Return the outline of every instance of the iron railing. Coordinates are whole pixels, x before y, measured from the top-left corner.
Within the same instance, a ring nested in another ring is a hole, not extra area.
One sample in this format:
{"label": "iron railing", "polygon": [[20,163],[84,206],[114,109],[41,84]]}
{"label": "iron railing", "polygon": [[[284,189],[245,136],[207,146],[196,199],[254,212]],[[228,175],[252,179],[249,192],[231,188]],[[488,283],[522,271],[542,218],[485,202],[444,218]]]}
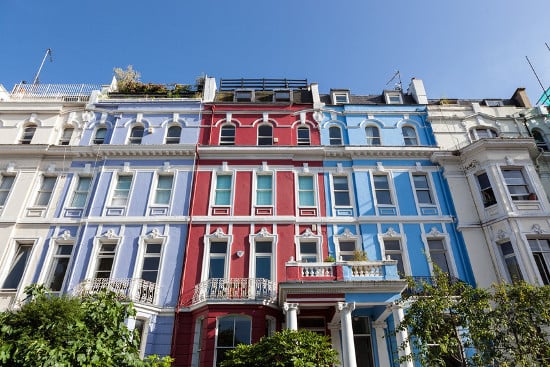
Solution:
{"label": "iron railing", "polygon": [[195,285],[194,292],[192,300],[192,304],[196,304],[202,302],[212,300],[222,301],[237,300],[271,300],[276,298],[276,284],[271,280],[263,278],[212,278]]}
{"label": "iron railing", "polygon": [[106,290],[114,292],[133,302],[153,305],[155,302],[155,296],[158,292],[158,287],[156,283],[151,282],[140,279],[125,278],[121,279],[97,278],[85,280],[75,287],[73,293],[79,296],[87,294],[91,294]]}
{"label": "iron railing", "polygon": [[94,90],[100,91],[103,87],[101,85],[93,84],[30,84],[20,83],[15,85],[11,93],[11,99],[28,100],[40,100],[51,101],[74,102],[87,102],[91,94]]}
{"label": "iron railing", "polygon": [[269,90],[282,89],[305,89],[308,85],[307,79],[268,79],[264,78],[256,79],[251,79],[242,78],[238,79],[220,79],[220,91],[231,91],[237,89]]}

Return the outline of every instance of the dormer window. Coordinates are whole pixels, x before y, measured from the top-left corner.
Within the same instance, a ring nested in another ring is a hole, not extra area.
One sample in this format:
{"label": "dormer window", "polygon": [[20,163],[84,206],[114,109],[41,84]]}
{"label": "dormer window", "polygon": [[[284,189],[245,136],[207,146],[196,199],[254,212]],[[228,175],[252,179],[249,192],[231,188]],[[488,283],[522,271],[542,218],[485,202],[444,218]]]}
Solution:
{"label": "dormer window", "polygon": [[403,104],[403,101],[401,92],[397,91],[392,91],[390,92],[386,92],[384,93],[386,102],[388,104]]}
{"label": "dormer window", "polygon": [[349,103],[349,91],[347,90],[332,90],[331,93],[333,104],[345,104]]}
{"label": "dormer window", "polygon": [[275,90],[273,96],[274,102],[290,102],[291,100],[291,91],[289,90]]}
{"label": "dormer window", "polygon": [[234,92],[234,101],[237,102],[252,102],[253,100],[254,95],[253,91],[249,90],[238,90]]}

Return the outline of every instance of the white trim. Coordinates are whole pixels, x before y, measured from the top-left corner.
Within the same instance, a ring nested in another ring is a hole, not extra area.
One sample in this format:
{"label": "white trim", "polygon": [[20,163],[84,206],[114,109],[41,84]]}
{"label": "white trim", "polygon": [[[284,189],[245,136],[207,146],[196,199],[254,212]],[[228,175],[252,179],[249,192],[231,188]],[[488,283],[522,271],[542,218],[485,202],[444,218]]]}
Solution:
{"label": "white trim", "polygon": [[201,281],[205,281],[209,279],[208,274],[209,274],[210,250],[211,243],[216,242],[226,242],[227,246],[224,261],[224,278],[228,278],[230,273],[230,258],[231,250],[233,239],[233,235],[227,234],[224,233],[221,227],[219,227],[213,232],[211,232],[211,226],[207,224],[206,230],[208,234],[204,235],[203,246],[203,257],[202,266]]}
{"label": "white trim", "polygon": [[431,257],[430,249],[428,244],[428,240],[441,240],[443,245],[448,264],[449,270],[451,276],[458,277],[458,272],[455,261],[451,246],[450,235],[446,232],[444,224],[442,226],[443,232],[439,232],[436,226],[431,227],[430,233],[425,233],[425,227],[421,225],[422,231],[422,239],[426,256],[428,263],[429,269],[431,274],[434,275],[433,264]]}
{"label": "white trim", "polygon": [[[340,242],[351,241],[355,242],[355,248],[354,252],[357,251],[363,251],[362,244],[362,237],[356,233],[359,233],[356,225],[353,232],[348,229],[350,228],[345,228],[343,234],[337,234],[333,235],[333,239],[335,250],[335,257],[337,261],[346,261],[341,259],[342,255],[341,256]],[[337,233],[339,227],[333,226],[334,233]]]}
{"label": "white trim", "polygon": [[[295,246],[295,256],[296,261],[301,262],[302,256],[300,251],[300,247],[301,243],[315,243],[317,250],[317,262],[323,262],[323,256],[322,247],[323,239],[322,235],[317,235],[312,232],[308,228],[301,234],[294,236]],[[297,229],[298,231],[299,227],[298,225]]]}
{"label": "white trim", "polygon": [[[249,278],[256,278],[256,266],[255,262],[256,258],[256,242],[271,242],[271,269],[270,280],[276,284],[277,280],[277,255],[278,235],[276,234],[269,233],[266,227],[262,227],[261,230],[254,234],[249,235],[249,246],[250,250],[249,259]],[[274,225],[273,233],[277,229]]]}
{"label": "white trim", "polygon": [[[85,278],[88,279],[94,279],[97,268],[98,262],[98,257],[102,244],[115,244],[115,253],[111,270],[110,275],[111,279],[117,267],[117,261],[119,257],[119,247],[122,241],[123,237],[122,232],[124,227],[121,227],[119,231],[119,235],[117,235],[111,230],[106,231],[101,234],[96,235],[93,240],[93,246],[89,260]],[[103,230],[103,226],[98,228],[98,233]]]}
{"label": "white trim", "polygon": [[406,237],[403,233],[403,224],[398,222],[398,232],[391,225],[387,228],[386,232],[381,232],[382,224],[377,225],[379,234],[377,236],[379,243],[383,259],[385,260],[388,258],[388,254],[386,252],[384,240],[398,240],[400,243],[401,251],[401,255],[403,263],[403,268],[405,272],[405,275],[411,275],[412,273],[408,252],[407,241]]}

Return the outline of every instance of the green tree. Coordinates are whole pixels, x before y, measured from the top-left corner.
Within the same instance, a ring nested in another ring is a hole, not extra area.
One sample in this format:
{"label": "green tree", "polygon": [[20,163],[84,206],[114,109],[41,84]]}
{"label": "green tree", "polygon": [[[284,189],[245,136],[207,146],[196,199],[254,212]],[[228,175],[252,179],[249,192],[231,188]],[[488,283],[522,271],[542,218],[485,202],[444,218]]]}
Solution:
{"label": "green tree", "polygon": [[273,336],[263,338],[257,343],[249,345],[239,345],[234,349],[227,352],[226,358],[221,364],[222,367],[263,367],[267,366],[274,367],[330,367],[337,362],[337,352],[332,349],[328,338],[307,330],[299,330],[297,331],[287,330],[275,333]]}
{"label": "green tree", "polygon": [[412,348],[412,352],[401,359],[416,360],[425,366],[482,366],[497,365],[503,367],[519,366],[523,367],[544,366],[550,365],[550,344],[548,340],[548,330],[550,330],[550,286],[533,286],[523,282],[516,282],[512,284],[497,284],[488,289],[476,289],[465,283],[451,279],[447,274],[436,268],[433,279],[416,282],[413,278],[409,278],[409,291],[403,296],[401,303],[406,309],[406,315],[397,330],[408,330],[409,338],[401,347],[403,350],[407,342]]}
{"label": "green tree", "polygon": [[143,367],[147,366],[168,367],[171,363],[170,358],[161,359],[154,356],[143,362],[139,357],[139,336],[127,328],[124,322],[128,317],[134,316],[135,312],[131,303],[121,302],[118,294],[102,292],[78,298],[63,296],[59,297],[50,295],[42,286],[32,286],[27,289],[28,301],[18,310],[0,313],[0,365],[15,367],[23,366],[27,367],[40,366],[70,367],[77,366],[96,367]]}

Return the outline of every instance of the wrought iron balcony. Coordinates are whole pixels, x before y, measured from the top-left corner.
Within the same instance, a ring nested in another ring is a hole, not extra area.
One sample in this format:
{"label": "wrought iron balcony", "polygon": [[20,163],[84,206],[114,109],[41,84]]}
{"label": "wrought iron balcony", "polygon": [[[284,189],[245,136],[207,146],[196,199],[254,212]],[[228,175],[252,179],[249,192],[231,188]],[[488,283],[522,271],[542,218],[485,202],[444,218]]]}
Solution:
{"label": "wrought iron balcony", "polygon": [[242,300],[270,300],[275,299],[277,294],[276,285],[273,281],[263,278],[212,278],[195,285],[192,301],[192,305],[206,301],[219,301]]}
{"label": "wrought iron balcony", "polygon": [[15,85],[11,93],[11,99],[16,100],[43,101],[79,102],[86,102],[89,100],[91,93],[95,90],[99,91],[103,88],[101,85],[91,84],[29,84],[21,83]]}
{"label": "wrought iron balcony", "polygon": [[98,278],[85,280],[75,287],[73,293],[78,296],[95,293],[106,290],[114,292],[133,302],[138,303],[153,305],[155,304],[155,296],[158,292],[158,288],[157,284],[141,279],[134,279],[128,278],[120,279]]}

